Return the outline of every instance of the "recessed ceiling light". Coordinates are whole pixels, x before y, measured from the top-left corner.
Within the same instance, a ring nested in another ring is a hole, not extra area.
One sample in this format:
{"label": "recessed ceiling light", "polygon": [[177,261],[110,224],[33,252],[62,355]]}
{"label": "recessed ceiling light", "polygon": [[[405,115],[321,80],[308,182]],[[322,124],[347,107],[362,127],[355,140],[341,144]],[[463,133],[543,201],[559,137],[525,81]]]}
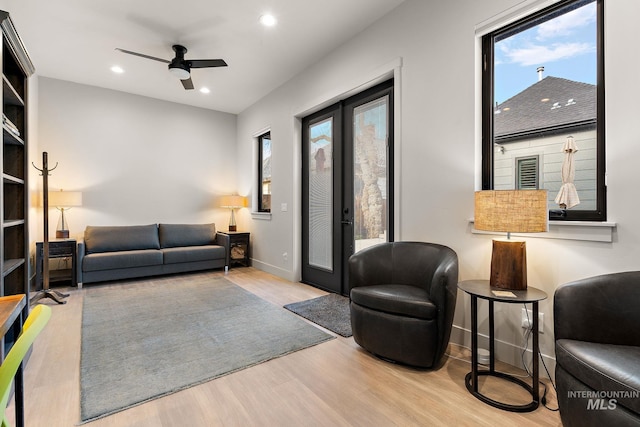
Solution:
{"label": "recessed ceiling light", "polygon": [[210,93],[210,89],[209,89],[206,87],[202,87],[200,90],[201,93],[206,94]]}
{"label": "recessed ceiling light", "polygon": [[265,26],[270,27],[274,26],[278,23],[277,22],[276,18],[272,15],[268,14],[263,14],[265,15],[260,16],[260,23]]}
{"label": "recessed ceiling light", "polygon": [[124,72],[124,69],[118,66],[112,66],[111,69],[111,71],[115,73],[120,74]]}

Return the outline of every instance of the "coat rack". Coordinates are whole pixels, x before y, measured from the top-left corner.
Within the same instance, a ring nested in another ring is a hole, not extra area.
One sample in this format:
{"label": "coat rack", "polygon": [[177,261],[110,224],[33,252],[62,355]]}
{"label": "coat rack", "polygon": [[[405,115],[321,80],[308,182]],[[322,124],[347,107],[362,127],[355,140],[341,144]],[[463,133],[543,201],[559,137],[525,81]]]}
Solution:
{"label": "coat rack", "polygon": [[43,178],[43,208],[44,212],[43,243],[43,289],[35,294],[30,301],[31,305],[43,298],[49,298],[60,304],[65,304],[64,298],[70,295],[49,289],[49,235],[48,196],[48,179],[49,173],[57,168],[58,163],[51,169],[48,168],[48,152],[43,152],[42,168],[39,168],[32,163],[35,168],[40,171]]}

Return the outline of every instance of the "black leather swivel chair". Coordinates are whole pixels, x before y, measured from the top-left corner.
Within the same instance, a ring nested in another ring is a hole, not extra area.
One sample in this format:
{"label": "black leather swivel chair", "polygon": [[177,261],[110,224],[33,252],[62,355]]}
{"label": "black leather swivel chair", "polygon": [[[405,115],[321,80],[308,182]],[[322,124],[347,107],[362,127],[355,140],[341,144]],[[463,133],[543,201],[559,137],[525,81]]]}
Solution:
{"label": "black leather swivel chair", "polygon": [[556,362],[556,380],[558,401],[562,423],[566,426],[640,426],[640,271],[608,274],[580,280],[560,286],[555,292],[554,303],[554,323]]}
{"label": "black leather swivel chair", "polygon": [[457,295],[458,267],[457,253],[443,245],[419,242],[392,242],[379,244],[362,250],[349,258],[350,309],[353,334],[356,343],[368,351],[382,358],[421,368],[438,368],[449,341]]}

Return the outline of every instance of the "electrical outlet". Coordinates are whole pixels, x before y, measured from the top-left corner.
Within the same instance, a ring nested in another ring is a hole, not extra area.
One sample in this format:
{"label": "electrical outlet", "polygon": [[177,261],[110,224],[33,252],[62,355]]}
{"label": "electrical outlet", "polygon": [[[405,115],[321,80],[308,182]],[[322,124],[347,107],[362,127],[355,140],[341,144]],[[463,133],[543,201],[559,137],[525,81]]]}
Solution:
{"label": "electrical outlet", "polygon": [[289,253],[285,252],[282,254],[283,260],[283,261],[287,261],[288,259],[288,254]]}
{"label": "electrical outlet", "polygon": [[[526,310],[522,307],[521,322],[521,327],[527,329],[531,329],[532,327],[533,314],[532,310]],[[544,333],[544,313],[538,312],[538,323],[539,333]]]}

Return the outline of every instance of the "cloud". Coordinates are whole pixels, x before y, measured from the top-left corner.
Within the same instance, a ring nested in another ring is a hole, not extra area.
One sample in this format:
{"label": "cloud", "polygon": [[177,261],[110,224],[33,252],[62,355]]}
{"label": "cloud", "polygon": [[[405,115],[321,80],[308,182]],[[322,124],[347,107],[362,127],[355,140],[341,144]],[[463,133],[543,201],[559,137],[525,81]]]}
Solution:
{"label": "cloud", "polygon": [[510,63],[516,63],[522,66],[528,66],[546,64],[556,61],[570,58],[595,51],[595,47],[588,43],[558,43],[550,46],[540,45],[532,45],[527,47],[515,49],[504,49],[503,52]]}
{"label": "cloud", "polygon": [[587,5],[567,13],[556,18],[545,22],[539,25],[537,28],[536,40],[542,41],[554,38],[567,36],[572,34],[578,29],[588,26],[596,21],[596,3],[594,2]]}

